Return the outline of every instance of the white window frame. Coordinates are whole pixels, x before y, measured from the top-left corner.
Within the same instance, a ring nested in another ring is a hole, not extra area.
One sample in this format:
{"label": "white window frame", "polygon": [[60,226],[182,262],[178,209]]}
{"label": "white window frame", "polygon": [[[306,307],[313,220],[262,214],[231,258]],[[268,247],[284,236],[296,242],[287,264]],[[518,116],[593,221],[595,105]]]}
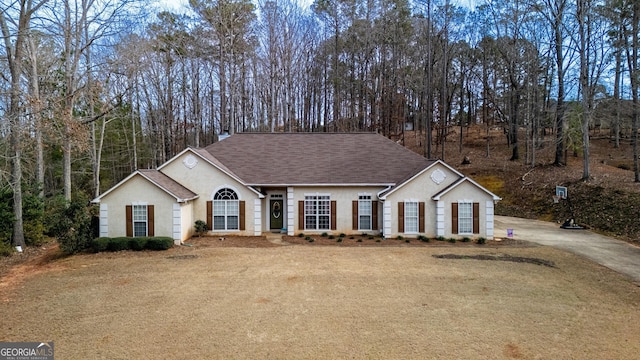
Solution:
{"label": "white window frame", "polygon": [[[331,199],[330,194],[305,194],[304,205],[304,230],[331,230]],[[310,219],[314,219],[315,224],[314,228],[310,226]]]}
{"label": "white window frame", "polygon": [[[405,233],[412,234],[417,234],[420,228],[419,219],[419,201],[415,200],[406,200],[404,203],[404,229]],[[415,215],[411,214],[410,216],[410,210],[416,210],[415,211]],[[415,223],[411,223],[410,220],[415,220]],[[415,208],[411,209],[411,206]]]}
{"label": "white window frame", "polygon": [[[373,220],[373,208],[372,196],[369,194],[359,194],[358,203],[358,230],[364,230],[368,231],[372,230],[373,224],[372,220]],[[368,218],[368,227],[363,227],[363,218]]]}
{"label": "white window frame", "polygon": [[[132,206],[132,217],[133,237],[144,237],[148,236],[148,208],[147,204],[135,203]],[[137,227],[136,224],[140,225],[144,225],[144,227]],[[138,230],[144,230],[141,232]]]}
{"label": "white window frame", "polygon": [[458,202],[458,234],[465,235],[469,235],[473,234],[473,202],[471,201],[464,200]]}
{"label": "white window frame", "polygon": [[[212,222],[213,231],[239,231],[240,222],[239,205],[239,199],[238,194],[234,189],[227,187],[217,190],[213,197],[212,204]],[[216,219],[223,219],[223,227],[218,227],[220,226],[216,221]],[[234,226],[230,220],[235,218],[235,227],[231,227]]]}

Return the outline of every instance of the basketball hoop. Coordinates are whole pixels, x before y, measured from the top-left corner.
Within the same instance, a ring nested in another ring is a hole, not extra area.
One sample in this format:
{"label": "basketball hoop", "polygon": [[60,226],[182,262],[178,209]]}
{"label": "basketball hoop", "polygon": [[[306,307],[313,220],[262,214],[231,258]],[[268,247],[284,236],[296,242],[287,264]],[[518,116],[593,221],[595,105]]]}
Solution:
{"label": "basketball hoop", "polygon": [[553,201],[555,204],[559,203],[559,201],[561,197],[560,195],[553,195]]}

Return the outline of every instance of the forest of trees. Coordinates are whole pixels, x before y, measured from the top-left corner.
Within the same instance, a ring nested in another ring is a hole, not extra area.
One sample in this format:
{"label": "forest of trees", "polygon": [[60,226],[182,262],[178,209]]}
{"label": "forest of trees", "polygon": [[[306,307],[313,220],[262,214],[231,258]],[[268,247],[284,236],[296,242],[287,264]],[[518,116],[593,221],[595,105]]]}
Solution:
{"label": "forest of trees", "polygon": [[[18,246],[37,242],[53,225],[47,224],[48,212],[75,199],[86,202],[139,168],[154,168],[188,146],[200,147],[212,143],[220,132],[266,132],[373,131],[399,139],[408,122],[422,136],[423,156],[444,159],[444,143],[451,127],[479,126],[504,128],[513,159],[533,165],[539,140],[546,135],[554,139],[556,165],[563,165],[567,146],[579,147],[585,159],[583,177],[589,178],[589,128],[606,126],[616,147],[625,136],[634,142],[634,181],[640,181],[638,169],[638,42],[640,2],[627,0],[480,0],[472,10],[447,0],[317,0],[307,9],[294,0],[189,0],[189,7],[178,13],[158,11],[144,0],[0,0],[0,28],[3,37],[0,53],[0,241]],[[519,144],[518,133],[525,131],[525,144]]]}

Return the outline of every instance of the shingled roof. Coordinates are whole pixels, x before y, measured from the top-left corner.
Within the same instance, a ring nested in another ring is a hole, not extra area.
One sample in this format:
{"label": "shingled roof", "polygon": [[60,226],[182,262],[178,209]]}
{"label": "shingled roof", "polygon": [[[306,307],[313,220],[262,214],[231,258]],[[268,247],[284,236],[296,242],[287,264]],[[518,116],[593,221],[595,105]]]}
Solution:
{"label": "shingled roof", "polygon": [[255,186],[317,185],[395,185],[413,176],[433,162],[378,134],[372,133],[239,133],[219,142],[207,146],[204,150],[247,184]]}
{"label": "shingled roof", "polygon": [[163,173],[157,170],[149,169],[142,169],[137,171],[144,177],[155,184],[166,192],[180,201],[192,200],[199,196],[193,192],[174,180]]}

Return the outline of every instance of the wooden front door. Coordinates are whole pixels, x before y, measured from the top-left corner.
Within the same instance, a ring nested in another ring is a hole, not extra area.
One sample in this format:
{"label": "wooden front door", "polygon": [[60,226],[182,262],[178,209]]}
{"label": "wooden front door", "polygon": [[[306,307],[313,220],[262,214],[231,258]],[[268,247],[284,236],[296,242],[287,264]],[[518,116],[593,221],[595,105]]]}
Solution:
{"label": "wooden front door", "polygon": [[283,206],[283,200],[276,200],[272,199],[270,202],[270,230],[279,230],[283,228],[283,219],[284,215]]}

